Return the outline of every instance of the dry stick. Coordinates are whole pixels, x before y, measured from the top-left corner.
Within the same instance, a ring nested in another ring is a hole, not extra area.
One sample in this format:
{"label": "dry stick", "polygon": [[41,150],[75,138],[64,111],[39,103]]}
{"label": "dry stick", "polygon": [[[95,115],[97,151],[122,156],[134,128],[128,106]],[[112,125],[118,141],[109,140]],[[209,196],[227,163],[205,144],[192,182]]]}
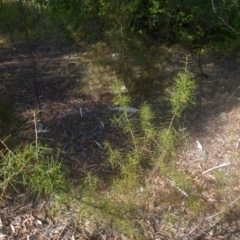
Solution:
{"label": "dry stick", "polygon": [[203,172],[202,171],[202,175],[203,175],[209,172],[223,167],[228,166],[232,163],[228,162],[226,163],[224,163],[217,166],[209,169]]}
{"label": "dry stick", "polygon": [[1,1],[1,3],[3,11],[4,18],[9,32],[12,44],[13,44],[14,49],[16,49],[16,46],[13,39],[11,28],[9,23],[7,19],[5,8],[2,0]]}
{"label": "dry stick", "polygon": [[41,105],[39,95],[37,84],[37,75],[35,66],[34,62],[34,58],[32,52],[32,50],[30,44],[28,31],[27,26],[26,18],[23,5],[22,0],[19,0],[20,6],[21,6],[21,10],[23,18],[25,31],[27,43],[28,45],[29,52],[31,59],[32,66],[34,78],[34,83],[35,91],[37,99],[39,111],[40,120],[42,123],[42,118]]}
{"label": "dry stick", "polygon": [[35,144],[37,150],[38,148],[38,130],[37,125],[36,114],[37,113],[33,112],[34,120],[35,135]]}
{"label": "dry stick", "polygon": [[58,240],[59,240],[62,234],[68,225],[68,223],[65,223],[64,226],[63,226],[61,231],[57,239]]}
{"label": "dry stick", "polygon": [[161,154],[159,159],[156,165],[155,164],[153,171],[152,169],[152,173],[156,172],[156,171],[160,165],[161,162],[165,156],[167,152],[165,151],[164,150]]}
{"label": "dry stick", "polygon": [[220,21],[221,19],[221,22],[229,28],[235,33],[239,35],[240,33],[240,32],[237,31],[232,27],[220,16],[218,14],[216,10],[215,3],[214,5],[214,0],[211,0],[212,5],[212,9],[215,14]]}
{"label": "dry stick", "polygon": [[185,196],[189,198],[189,195],[183,190],[177,186],[175,182],[168,178],[166,178],[173,187],[174,187],[181,193]]}
{"label": "dry stick", "polygon": [[202,67],[202,60],[201,58],[202,54],[201,54],[203,49],[204,43],[205,45],[205,40],[207,33],[208,30],[207,29],[201,39],[200,47],[198,51],[198,60],[196,60],[200,71],[200,74],[195,77],[195,79],[196,79],[201,76],[205,76],[203,77],[208,78],[208,75],[207,74],[203,72]]}
{"label": "dry stick", "polygon": [[227,210],[229,206],[230,208],[231,206],[232,205],[240,199],[240,196],[239,196],[229,204],[228,205],[226,208],[219,212],[211,216],[205,218],[207,219],[215,217],[221,214]]}
{"label": "dry stick", "polygon": [[[202,219],[198,224],[197,226],[196,226],[191,230],[190,231],[188,234],[189,235],[193,233],[196,229],[199,229],[200,231],[199,227],[203,222],[204,224],[205,219]],[[202,230],[203,234],[206,234],[203,232]]]}
{"label": "dry stick", "polygon": [[0,141],[9,153],[10,153],[14,155],[14,154],[7,146],[4,142],[5,141],[0,140]]}
{"label": "dry stick", "polygon": [[[240,86],[238,86],[238,88],[230,95],[231,96],[226,99],[231,99],[238,90],[239,90]],[[233,98],[236,99],[240,99],[238,98]]]}

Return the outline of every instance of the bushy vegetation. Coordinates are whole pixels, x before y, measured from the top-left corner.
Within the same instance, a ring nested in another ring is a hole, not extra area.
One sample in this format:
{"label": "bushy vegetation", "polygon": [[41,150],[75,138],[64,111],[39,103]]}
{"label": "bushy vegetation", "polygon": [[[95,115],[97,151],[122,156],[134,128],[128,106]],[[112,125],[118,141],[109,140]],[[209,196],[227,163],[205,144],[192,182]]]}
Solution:
{"label": "bushy vegetation", "polygon": [[[92,0],[70,1],[23,1],[25,13],[27,17],[29,30],[33,41],[56,41],[60,37],[62,42],[71,38],[78,43],[82,41],[94,42],[107,37],[114,43],[114,38],[121,38],[125,43],[129,38],[128,33],[133,33],[137,36],[141,36],[165,44],[182,44],[187,47],[200,49],[206,44],[230,42],[237,40],[240,32],[240,28],[238,19],[239,5],[238,1],[228,0],[230,1],[187,0],[179,1],[175,0],[167,1],[142,1],[138,0],[134,1],[96,1]],[[24,33],[23,17],[20,5],[20,1],[7,1],[1,0],[3,11],[1,11],[0,18],[1,22],[6,24],[1,24],[1,33],[7,35],[11,29],[14,34]],[[150,40],[147,44],[151,44]]]}
{"label": "bushy vegetation", "polygon": [[[184,93],[186,98],[177,105],[172,104],[172,117],[171,121],[167,127],[159,127],[154,124],[155,116],[149,105],[145,103],[141,106],[139,112],[135,113],[129,113],[131,101],[132,100],[121,92],[122,83],[118,82],[112,87],[117,93],[113,101],[124,111],[120,115],[115,117],[111,123],[119,127],[126,133],[126,144],[131,149],[126,152],[127,148],[122,150],[112,146],[111,142],[105,142],[104,148],[108,155],[108,166],[114,174],[114,175],[106,180],[91,172],[86,172],[86,177],[79,181],[79,186],[74,186],[74,193],[78,201],[76,202],[71,201],[74,208],[82,209],[79,218],[93,218],[99,222],[105,227],[115,229],[123,233],[129,237],[140,238],[148,237],[144,232],[145,226],[141,226],[140,221],[142,224],[151,219],[148,206],[155,202],[160,205],[165,203],[169,200],[167,196],[153,198],[152,194],[162,194],[159,188],[154,189],[153,182],[159,177],[175,190],[175,196],[181,199],[185,199],[187,206],[199,214],[202,210],[200,201],[195,199],[196,189],[191,185],[192,181],[185,173],[178,170],[173,160],[176,153],[176,146],[178,141],[183,141],[183,135],[178,133],[175,122],[179,117],[183,108],[189,107],[193,103],[192,98],[194,88],[194,84],[193,80],[188,73],[183,72],[176,76],[169,99],[170,103],[175,97],[179,97]],[[169,218],[172,212],[166,213],[165,220],[171,222]]]}
{"label": "bushy vegetation", "polygon": [[5,151],[1,150],[1,165],[0,169],[1,187],[0,185],[2,197],[3,196],[13,189],[17,192],[23,187],[29,190],[30,193],[35,193],[40,196],[42,194],[46,194],[48,195],[60,189],[64,189],[64,174],[61,167],[61,162],[56,162],[51,154],[50,149],[42,146],[35,146],[34,143],[29,145],[27,149],[23,150],[18,148],[13,151],[8,148],[2,140],[2,143],[5,147]]}
{"label": "bushy vegetation", "polygon": [[1,192],[1,196],[4,197],[8,195],[13,190],[18,193],[22,188],[38,196],[43,195],[49,195],[54,192],[63,191],[65,187],[65,176],[60,159],[54,156],[49,148],[42,146],[38,139],[38,133],[36,119],[34,116],[35,130],[35,141],[31,143],[26,139],[22,139],[20,146],[13,150],[8,147],[5,139],[4,141],[0,140],[1,144],[0,159],[1,159],[0,166],[0,176],[1,182],[0,186]]}

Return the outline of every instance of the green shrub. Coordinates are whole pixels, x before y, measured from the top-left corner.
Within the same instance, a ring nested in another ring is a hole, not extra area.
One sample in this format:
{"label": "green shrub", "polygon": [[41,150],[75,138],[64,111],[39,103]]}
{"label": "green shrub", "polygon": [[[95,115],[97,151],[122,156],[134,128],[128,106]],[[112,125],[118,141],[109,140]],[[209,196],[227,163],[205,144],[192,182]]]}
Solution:
{"label": "green shrub", "polygon": [[191,73],[186,72],[184,73],[180,73],[175,77],[173,86],[169,89],[168,88],[168,93],[170,94],[169,98],[169,102],[172,109],[173,114],[177,116],[180,116],[184,109],[185,109],[195,103],[195,101],[193,93],[196,87],[196,86],[195,82]]}
{"label": "green shrub", "polygon": [[[150,106],[146,102],[141,106],[138,112],[132,113],[128,112],[131,102],[130,97],[121,91],[123,85],[120,81],[116,81],[112,88],[114,95],[113,102],[123,111],[115,116],[112,123],[122,129],[126,136],[126,142],[127,146],[125,150],[112,147],[111,142],[105,142],[105,150],[108,154],[108,162],[115,175],[108,179],[107,184],[92,174],[87,174],[86,181],[87,184],[82,185],[80,194],[84,205],[88,205],[83,209],[88,209],[88,214],[93,212],[98,221],[102,221],[106,224],[111,223],[111,228],[117,229],[123,232],[129,236],[136,236],[135,227],[144,213],[143,211],[153,190],[149,185],[148,181],[157,173],[170,185],[175,192],[174,194],[179,194],[180,198],[186,198],[190,208],[200,212],[197,203],[193,204],[191,200],[192,184],[190,177],[176,168],[173,160],[176,153],[176,142],[178,138],[178,132],[174,127],[175,118],[179,116],[185,108],[192,105],[194,100],[193,91],[195,86],[194,82],[189,73],[179,73],[175,79],[173,85],[170,89],[169,101],[172,107],[172,120],[167,127],[159,129],[154,123],[155,116]],[[165,217],[169,220],[170,215],[166,213]]]}
{"label": "green shrub", "polygon": [[37,145],[37,146],[33,143],[29,145],[25,149],[19,148],[14,149],[16,150],[10,150],[2,140],[1,142],[5,149],[0,151],[0,183],[1,195],[4,196],[14,190],[17,192],[21,189],[29,190],[31,192],[35,193],[39,196],[43,194],[49,195],[65,188],[65,177],[63,172],[61,163],[57,160],[55,160],[51,154],[51,149],[41,146]]}

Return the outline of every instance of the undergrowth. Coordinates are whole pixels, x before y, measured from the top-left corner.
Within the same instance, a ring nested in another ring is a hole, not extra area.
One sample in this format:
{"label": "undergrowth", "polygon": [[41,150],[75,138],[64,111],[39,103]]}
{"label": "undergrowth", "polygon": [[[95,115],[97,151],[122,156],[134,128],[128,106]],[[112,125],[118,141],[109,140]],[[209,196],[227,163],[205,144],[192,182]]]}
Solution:
{"label": "undergrowth", "polygon": [[[178,143],[184,141],[184,131],[178,122],[183,110],[194,103],[193,93],[195,88],[194,80],[190,73],[183,71],[174,78],[173,85],[166,90],[172,117],[169,123],[156,125],[156,117],[150,105],[146,102],[138,109],[131,107],[131,98],[121,90],[124,83],[115,79],[112,88],[114,95],[113,102],[122,112],[112,119],[112,123],[123,131],[126,137],[125,148],[120,150],[109,142],[104,142],[104,150],[108,155],[108,161],[106,166],[113,173],[108,176],[102,177],[90,171],[83,173],[79,180],[68,180],[58,156],[54,156],[53,151],[41,145],[38,138],[38,126],[35,114],[34,121],[35,141],[13,150],[9,149],[5,142],[1,140],[3,148],[1,152],[0,177],[1,182],[0,187],[2,197],[10,197],[13,191],[18,192],[27,191],[38,196],[46,195],[53,197],[49,207],[50,215],[62,215],[65,208],[76,209],[74,218],[82,222],[86,219],[95,223],[92,229],[99,228],[98,222],[104,228],[118,231],[132,239],[144,239],[148,238],[147,227],[147,222],[153,220],[155,213],[161,219],[171,224],[179,220],[174,209],[165,206],[171,205],[171,199],[182,202],[185,208],[189,208],[197,215],[201,214],[202,208],[201,201],[196,198],[196,190],[192,183],[192,179],[175,165],[174,158],[176,156]],[[160,208],[166,209],[158,212]]]}
{"label": "undergrowth", "polygon": [[[80,182],[79,192],[78,196],[80,201],[77,204],[82,211],[80,218],[92,216],[100,222],[107,228],[116,229],[131,238],[142,238],[146,237],[143,223],[140,224],[140,220],[145,222],[151,219],[150,212],[155,210],[150,206],[155,204],[160,206],[166,204],[173,195],[178,198],[198,214],[201,214],[201,205],[193,193],[196,190],[192,186],[192,179],[176,167],[174,162],[174,158],[178,141],[183,141],[183,134],[179,134],[179,130],[183,131],[178,124],[178,120],[183,110],[195,103],[193,93],[195,88],[195,84],[191,74],[183,71],[174,78],[173,85],[168,90],[168,99],[172,114],[172,119],[167,127],[159,127],[154,124],[155,116],[149,104],[145,103],[140,107],[139,111],[131,107],[131,100],[129,96],[122,93],[121,89],[124,84],[117,80],[112,87],[114,94],[113,103],[121,109],[122,113],[115,116],[111,123],[122,129],[127,136],[126,143],[126,149],[119,149],[112,146],[110,142],[105,142],[104,149],[108,154],[108,166],[115,172],[114,176],[105,183],[102,178],[90,172],[86,173],[86,178]],[[171,190],[168,194],[154,184],[161,179]],[[170,221],[171,211],[165,215],[166,221]]]}
{"label": "undergrowth", "polygon": [[52,150],[42,145],[41,144],[38,139],[38,130],[36,120],[36,116],[34,115],[35,136],[35,140],[33,143],[29,143],[25,140],[21,147],[18,147],[12,150],[5,144],[6,140],[0,140],[1,145],[2,149],[0,152],[0,192],[2,197],[6,197],[13,192],[13,191],[17,193],[23,191],[27,191],[38,196],[46,195],[50,195],[55,192],[63,191],[65,187],[65,177],[60,160],[52,154]]}

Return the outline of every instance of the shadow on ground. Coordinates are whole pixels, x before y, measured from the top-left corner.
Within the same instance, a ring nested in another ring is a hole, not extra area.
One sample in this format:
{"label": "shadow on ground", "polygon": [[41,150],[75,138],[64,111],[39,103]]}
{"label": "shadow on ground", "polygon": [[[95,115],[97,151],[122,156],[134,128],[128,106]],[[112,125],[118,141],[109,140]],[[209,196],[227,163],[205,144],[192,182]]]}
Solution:
{"label": "shadow on ground", "polygon": [[[39,134],[39,138],[51,147],[60,151],[65,160],[68,171],[74,178],[89,170],[95,171],[104,178],[108,175],[109,171],[106,161],[107,157],[103,149],[103,143],[106,139],[122,149],[127,148],[124,144],[125,137],[120,129],[111,125],[111,119],[115,113],[109,109],[110,102],[106,95],[105,89],[95,97],[82,90],[86,84],[83,80],[90,73],[88,64],[83,61],[84,51],[66,47],[61,49],[45,48],[35,48],[33,52],[36,66],[38,91],[42,109],[42,127],[45,132]],[[30,55],[25,47],[15,50],[1,46],[0,51],[0,96],[1,104],[0,111],[1,123],[8,124],[12,118],[10,129],[15,129],[15,143],[19,144],[22,138],[33,141],[35,133],[32,110],[38,107]],[[207,132],[206,125],[218,117],[225,118],[230,111],[239,105],[239,69],[238,62],[232,59],[223,59],[214,56],[202,56],[202,68],[208,78],[203,76],[196,79],[198,88],[196,92],[197,102],[196,106],[190,110],[186,110],[182,119],[186,127],[193,135]],[[160,75],[169,82],[179,70],[180,62],[184,58],[184,54],[176,52],[160,71],[166,72]],[[167,108],[165,99],[159,95],[158,83],[153,84],[153,94],[147,100],[157,112],[157,117],[165,114],[160,110]],[[203,239],[213,228],[219,236],[223,235],[220,225],[228,224],[228,220],[233,224],[236,218],[230,221],[229,217],[225,222],[212,227],[208,231],[205,225],[199,226],[205,234],[195,239]],[[197,76],[200,72],[195,61],[190,70]],[[139,107],[141,101],[135,100],[135,107]],[[237,232],[238,228],[232,230],[232,233]],[[12,116],[12,111],[16,111],[16,115]],[[195,237],[198,232],[194,231]],[[136,100],[141,92],[137,94]],[[20,122],[19,126],[16,122]]]}

